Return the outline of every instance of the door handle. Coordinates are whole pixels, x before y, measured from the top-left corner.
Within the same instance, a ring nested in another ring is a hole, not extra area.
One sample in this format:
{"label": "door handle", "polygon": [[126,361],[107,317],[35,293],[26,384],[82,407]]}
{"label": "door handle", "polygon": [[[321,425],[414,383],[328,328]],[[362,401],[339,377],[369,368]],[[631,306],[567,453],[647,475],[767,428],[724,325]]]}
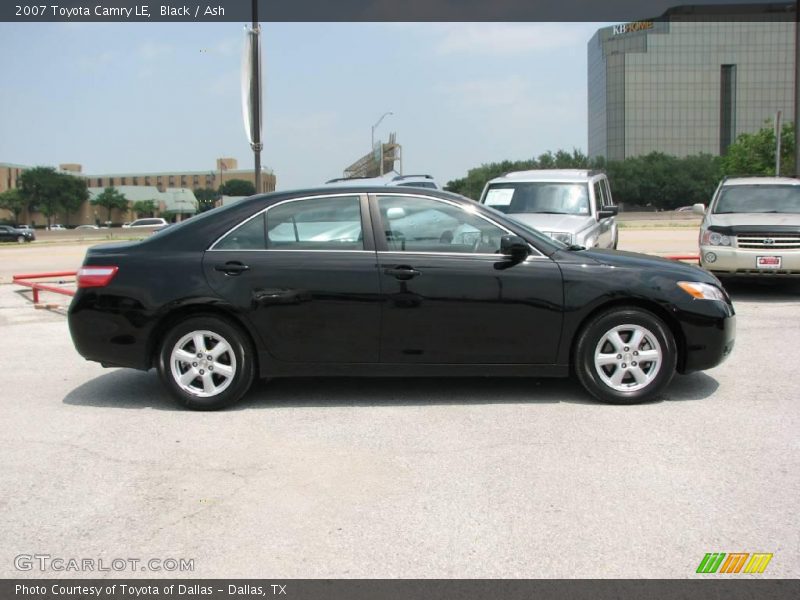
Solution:
{"label": "door handle", "polygon": [[217,271],[219,271],[231,276],[235,276],[240,274],[245,271],[249,270],[249,266],[245,265],[240,262],[227,262],[222,265],[217,265],[213,268]]}
{"label": "door handle", "polygon": [[416,270],[409,266],[400,266],[393,268],[384,268],[384,274],[393,276],[399,280],[408,280],[420,275],[420,271]]}

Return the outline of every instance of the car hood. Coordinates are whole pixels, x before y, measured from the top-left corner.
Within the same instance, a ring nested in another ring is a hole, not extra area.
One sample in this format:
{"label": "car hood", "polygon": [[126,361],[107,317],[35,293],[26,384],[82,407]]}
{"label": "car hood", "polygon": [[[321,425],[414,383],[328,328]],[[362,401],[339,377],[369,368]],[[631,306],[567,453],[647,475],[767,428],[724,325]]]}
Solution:
{"label": "car hood", "polygon": [[616,268],[632,269],[669,274],[677,279],[712,283],[719,286],[719,280],[712,274],[698,266],[678,261],[645,254],[616,250],[595,248],[590,250],[572,251],[566,252],[584,260],[589,258],[600,264]]}
{"label": "car hood", "polygon": [[576,233],[581,231],[590,225],[595,220],[589,215],[548,214],[540,213],[509,213],[507,216],[524,224],[541,231],[546,231]]}
{"label": "car hood", "polygon": [[771,226],[771,225],[800,227],[800,214],[774,213],[735,213],[713,214],[708,214],[703,225],[710,226],[728,227],[751,226]]}

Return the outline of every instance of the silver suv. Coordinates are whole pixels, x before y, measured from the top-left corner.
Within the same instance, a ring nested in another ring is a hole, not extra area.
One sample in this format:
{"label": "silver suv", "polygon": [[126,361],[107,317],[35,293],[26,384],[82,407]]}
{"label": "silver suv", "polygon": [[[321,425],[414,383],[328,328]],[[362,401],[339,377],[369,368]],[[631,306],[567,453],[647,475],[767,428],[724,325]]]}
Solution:
{"label": "silver suv", "polygon": [[489,181],[485,187],[480,199],[481,203],[507,214],[511,217],[565,244],[588,247],[617,248],[618,230],[615,219],[618,209],[613,203],[606,175],[598,171],[568,169],[564,170],[536,170],[512,172]]}
{"label": "silver suv", "polygon": [[800,180],[790,178],[750,177],[725,179],[718,187],[706,212],[703,204],[693,205],[694,212],[705,215],[701,224],[699,241],[701,266],[719,276],[800,276]]}

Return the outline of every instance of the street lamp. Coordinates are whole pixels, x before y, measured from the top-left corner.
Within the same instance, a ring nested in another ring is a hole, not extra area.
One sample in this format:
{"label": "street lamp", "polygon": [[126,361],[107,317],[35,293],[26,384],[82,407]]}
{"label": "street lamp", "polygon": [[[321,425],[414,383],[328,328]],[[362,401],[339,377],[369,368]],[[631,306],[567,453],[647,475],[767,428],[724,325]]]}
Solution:
{"label": "street lamp", "polygon": [[[373,126],[372,124],[371,133],[371,152],[374,148],[374,130],[378,127],[385,117],[392,115],[394,113],[390,111],[383,114]],[[383,176],[383,150],[381,144],[381,148],[379,153],[380,173]]]}

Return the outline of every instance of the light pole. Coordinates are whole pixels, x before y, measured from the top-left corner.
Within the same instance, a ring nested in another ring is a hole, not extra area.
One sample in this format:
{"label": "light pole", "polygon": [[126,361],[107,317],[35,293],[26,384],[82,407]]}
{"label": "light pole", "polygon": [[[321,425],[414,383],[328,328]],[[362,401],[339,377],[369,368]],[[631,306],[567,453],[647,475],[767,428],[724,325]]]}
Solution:
{"label": "light pole", "polygon": [[[382,115],[374,125],[372,125],[371,132],[371,151],[374,151],[374,130],[378,127],[385,117],[393,115],[393,112],[389,111]],[[379,153],[380,175],[383,175],[383,158],[382,145]]]}
{"label": "light pole", "polygon": [[254,39],[252,50],[252,75],[254,84],[253,103],[253,130],[254,134],[251,146],[254,152],[255,166],[255,182],[256,194],[261,193],[261,153],[263,146],[261,139],[261,84],[260,61],[260,26],[258,20],[258,0],[252,0],[252,28]]}

